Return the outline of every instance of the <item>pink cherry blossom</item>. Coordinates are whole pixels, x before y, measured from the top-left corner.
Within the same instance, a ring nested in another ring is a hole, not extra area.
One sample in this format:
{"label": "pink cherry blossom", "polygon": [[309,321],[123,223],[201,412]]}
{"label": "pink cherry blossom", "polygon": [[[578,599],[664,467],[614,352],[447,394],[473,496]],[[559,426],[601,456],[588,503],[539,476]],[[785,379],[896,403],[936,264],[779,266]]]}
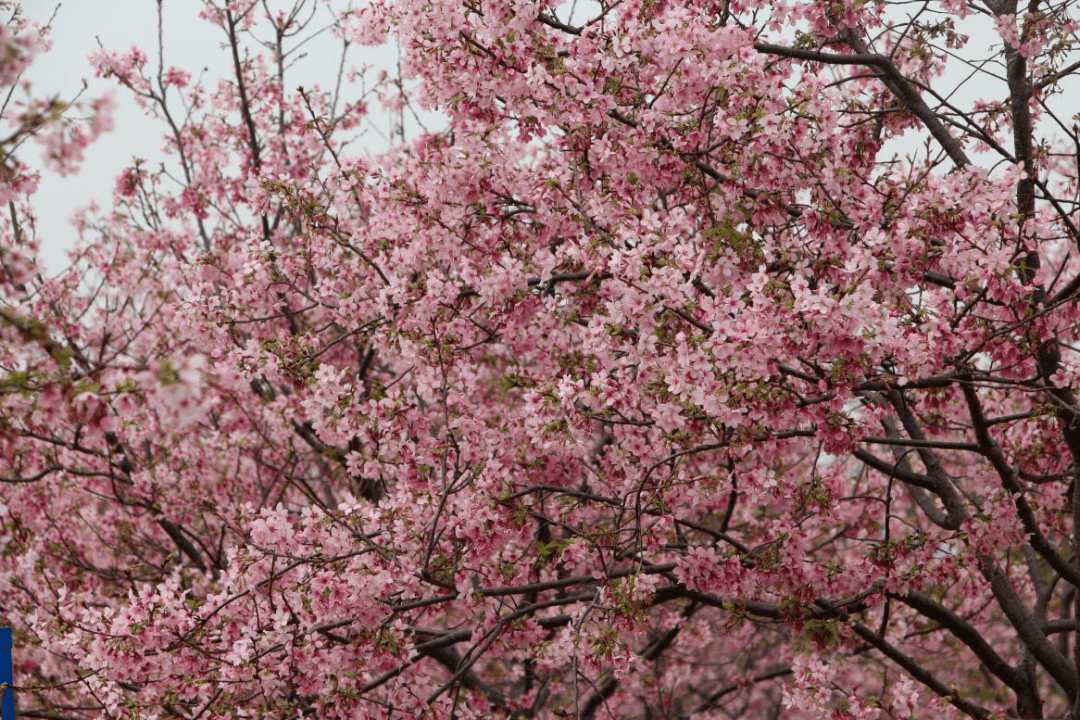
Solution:
{"label": "pink cherry blossom", "polygon": [[[0,32],[0,81],[8,97],[0,122],[0,621],[15,628],[19,708],[43,716],[430,718],[1052,718],[1076,714],[1077,466],[1078,248],[1075,147],[1065,101],[1075,80],[1076,8],[940,2],[922,11],[889,2],[639,2],[563,5],[531,0],[322,2],[286,7],[206,0],[199,15],[223,47],[227,74],[214,78],[140,48],[99,50],[88,63],[162,123],[161,157],[129,160],[106,203],[79,214],[71,268],[50,278],[39,264],[37,177],[19,158],[38,141],[52,173],[76,172],[87,146],[112,127],[112,95],[69,106],[19,79],[49,38],[15,14]],[[299,89],[292,59],[344,48],[340,77]],[[401,53],[394,74],[356,67],[351,45],[393,41]],[[960,65],[987,76],[954,94],[948,80]],[[359,141],[390,126],[385,145],[365,151]]]}

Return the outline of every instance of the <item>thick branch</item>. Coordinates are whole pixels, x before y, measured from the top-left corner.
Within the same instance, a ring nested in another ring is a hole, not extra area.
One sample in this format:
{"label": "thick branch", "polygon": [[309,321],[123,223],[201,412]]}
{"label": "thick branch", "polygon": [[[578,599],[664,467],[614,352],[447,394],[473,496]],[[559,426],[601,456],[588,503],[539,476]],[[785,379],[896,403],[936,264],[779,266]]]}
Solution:
{"label": "thick branch", "polygon": [[968,406],[969,413],[982,454],[988,458],[1000,477],[1002,484],[1010,494],[1022,524],[1029,536],[1032,548],[1042,556],[1052,568],[1075,587],[1080,587],[1080,572],[1055,551],[1041,530],[1033,511],[1026,499],[1023,486],[1018,482],[1014,471],[1007,461],[999,445],[993,440],[975,388],[966,383],[961,386]]}
{"label": "thick branch", "polygon": [[1000,607],[1016,631],[1020,640],[1036,659],[1072,699],[1076,696],[1077,686],[1076,670],[1069,661],[1049,640],[1043,629],[1033,616],[1028,612],[1004,571],[992,558],[980,555],[979,562],[980,570],[990,584],[992,592]]}
{"label": "thick branch", "polygon": [[[942,527],[953,529],[958,528],[968,515],[961,496],[942,466],[931,446],[920,446],[917,451],[929,477],[935,482],[936,486],[932,491],[941,498],[946,510],[948,523]],[[925,442],[926,438],[917,419],[899,390],[891,389],[888,393],[888,397],[908,435],[913,440]]]}
{"label": "thick branch", "polygon": [[954,612],[918,592],[911,592],[904,594],[889,594],[889,596],[906,604],[924,616],[936,622],[950,632],[973,652],[988,670],[1016,692],[1022,692],[1024,679],[1020,672],[1002,659],[983,637],[976,628]]}
{"label": "thick branch", "polygon": [[968,716],[982,720],[989,720],[993,717],[987,709],[964,699],[916,661],[885,640],[885,638],[859,622],[853,622],[852,627],[856,634],[902,668],[913,678]]}
{"label": "thick branch", "polygon": [[[890,60],[884,63],[875,63],[869,66],[880,78],[885,85],[903,104],[906,108],[920,120],[957,166],[969,166],[971,162],[960,144],[951,134],[934,112],[926,103],[917,89],[896,67]],[[858,55],[873,56],[864,41],[855,34],[854,30],[847,28],[841,34],[844,40]]]}

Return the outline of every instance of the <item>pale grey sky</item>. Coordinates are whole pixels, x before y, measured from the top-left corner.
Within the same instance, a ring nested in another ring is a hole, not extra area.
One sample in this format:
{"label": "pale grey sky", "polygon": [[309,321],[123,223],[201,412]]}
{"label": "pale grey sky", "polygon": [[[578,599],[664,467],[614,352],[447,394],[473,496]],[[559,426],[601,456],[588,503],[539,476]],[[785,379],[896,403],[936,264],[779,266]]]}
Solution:
{"label": "pale grey sky", "polygon": [[[153,56],[157,45],[156,3],[152,0],[66,0],[60,4],[46,0],[30,0],[24,4],[24,11],[32,19],[46,21],[55,12],[51,34],[53,51],[38,56],[25,77],[32,82],[37,96],[58,96],[65,101],[73,98],[87,81],[84,98],[98,97],[115,84],[95,77],[86,57],[97,48],[98,38],[104,47],[124,50],[136,44]],[[96,199],[108,203],[115,175],[136,155],[149,158],[157,157],[162,137],[161,129],[145,118],[121,89],[117,89],[116,130],[101,137],[88,149],[81,172],[65,178],[46,171],[34,201],[39,217],[38,236],[42,243],[42,261],[51,272],[67,265],[66,251],[74,245],[75,229],[68,223],[72,212]],[[192,60],[205,64],[213,60],[215,46],[206,25],[196,18],[198,0],[174,0],[165,3],[165,36],[167,48],[187,66]],[[37,166],[40,153],[34,143],[27,143],[21,157]]]}
{"label": "pale grey sky", "polygon": [[[143,117],[126,91],[107,80],[94,78],[86,57],[101,44],[108,49],[125,50],[136,44],[157,64],[157,0],[40,0],[23,0],[24,11],[32,18],[44,21],[56,13],[52,25],[53,50],[39,57],[27,74],[38,96],[57,94],[67,101],[80,91],[84,80],[89,84],[84,97],[93,98],[113,88],[119,103],[114,132],[106,134],[88,149],[81,173],[64,178],[46,171],[34,204],[38,212],[43,265],[52,273],[67,266],[66,253],[75,243],[75,229],[68,223],[73,212],[96,199],[106,206],[110,200],[114,178],[136,156],[155,162],[162,158],[163,126]],[[201,0],[163,0],[165,65],[178,65],[192,72],[195,78],[203,67],[210,82],[230,73],[227,55],[222,51],[223,32],[196,17],[203,4]],[[309,45],[310,54],[292,77],[292,85],[329,85],[336,76],[339,45],[329,35]],[[1005,83],[985,76],[964,83],[972,69],[954,60],[938,86],[947,92],[958,85],[965,85],[952,99],[964,108],[980,93],[1002,99]],[[394,72],[398,53],[392,46],[374,49],[352,47],[349,61],[356,66],[368,64]],[[959,28],[973,36],[969,51],[1001,42],[989,21],[974,15]],[[363,146],[372,153],[386,146],[377,128],[370,128]],[[910,135],[893,143],[891,149],[903,154],[919,146],[918,138]],[[36,163],[40,152],[31,142],[19,154],[25,160]],[[579,2],[574,20],[580,20],[592,6],[590,2]],[[292,0],[270,0],[271,7],[292,6]],[[429,116],[430,129],[439,129],[445,122]],[[313,27],[325,25],[330,16],[324,15]],[[388,119],[376,117],[385,132]]]}
{"label": "pale grey sky", "polygon": [[[110,80],[95,78],[86,57],[100,46],[121,52],[138,45],[156,66],[158,48],[156,0],[22,0],[26,16],[44,22],[53,16],[51,35],[53,50],[37,57],[26,76],[38,97],[58,95],[62,100],[70,100],[88,83],[83,98],[94,98],[112,89],[118,102],[115,131],[101,136],[87,151],[82,170],[76,175],[64,177],[45,171],[34,203],[39,216],[38,236],[42,244],[42,262],[50,273],[67,267],[66,253],[75,244],[76,232],[69,222],[73,212],[96,199],[105,207],[110,201],[114,178],[136,156],[155,162],[162,158],[164,126],[144,117],[127,92]],[[223,31],[198,18],[202,0],[163,0],[163,35],[166,66],[176,65],[191,71],[195,80],[203,67],[210,82],[230,73],[229,57],[223,52]],[[340,44],[327,33],[308,45],[309,56],[297,66],[291,85],[331,86],[337,74]],[[394,47],[362,48],[353,46],[348,57],[354,66],[371,65],[393,72],[398,57]],[[40,148],[31,141],[20,152],[21,158],[39,168]],[[376,127],[367,129],[365,148],[374,152],[385,146]],[[312,29],[325,26],[330,18],[325,12],[312,23]],[[289,0],[270,2],[271,7],[293,5]]]}

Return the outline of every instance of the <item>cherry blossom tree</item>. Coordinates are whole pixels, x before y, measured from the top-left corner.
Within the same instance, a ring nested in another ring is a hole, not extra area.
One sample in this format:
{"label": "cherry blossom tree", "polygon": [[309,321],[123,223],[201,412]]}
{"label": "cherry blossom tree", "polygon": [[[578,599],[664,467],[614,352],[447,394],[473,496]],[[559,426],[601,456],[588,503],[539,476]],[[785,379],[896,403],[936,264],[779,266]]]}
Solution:
{"label": "cherry blossom tree", "polygon": [[[33,173],[18,159],[42,142],[50,171],[73,172],[87,143],[110,126],[109,96],[71,107],[35,94],[19,76],[49,39],[8,5],[0,37],[4,127],[0,136],[0,620],[13,626],[20,709],[28,718],[189,718],[1080,718],[1080,423],[1078,118],[1066,115],[1077,84],[1078,9],[1072,1],[610,0],[573,6],[544,0],[385,0],[364,5],[206,0],[201,11],[232,70],[218,79],[167,64],[169,48],[100,51],[91,63],[160,122],[166,142],[159,160],[136,159],[116,180],[109,209],[83,213],[70,269],[52,278],[38,268]],[[376,79],[351,67],[353,46],[387,42],[401,48],[400,74]],[[296,60],[317,45],[341,51],[340,74],[305,88],[291,80]],[[381,112],[397,119],[392,143],[372,158],[356,142]],[[442,113],[444,127],[405,132],[425,111]]]}

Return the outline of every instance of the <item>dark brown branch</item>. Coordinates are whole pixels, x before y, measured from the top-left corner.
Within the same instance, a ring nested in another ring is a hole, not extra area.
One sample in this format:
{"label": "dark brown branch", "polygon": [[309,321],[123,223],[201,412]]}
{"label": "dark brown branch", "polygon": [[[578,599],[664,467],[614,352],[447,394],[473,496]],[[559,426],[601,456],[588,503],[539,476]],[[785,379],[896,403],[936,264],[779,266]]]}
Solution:
{"label": "dark brown branch", "polygon": [[980,571],[990,584],[991,590],[1001,609],[1016,631],[1018,638],[1070,698],[1076,697],[1077,685],[1076,670],[1065,656],[1051,643],[1040,625],[1026,608],[1003,569],[991,557],[979,556]]}
{"label": "dark brown branch", "polygon": [[1075,587],[1080,587],[1080,572],[1055,551],[1043,533],[1034,514],[1026,498],[1024,488],[1017,479],[1015,472],[1006,459],[1000,447],[990,434],[985,416],[975,388],[971,384],[965,383],[961,385],[967,404],[974,431],[982,453],[995,469],[1003,485],[1010,495],[1022,524],[1030,539],[1032,548],[1042,556],[1052,568]]}
{"label": "dark brown branch", "polygon": [[992,673],[1016,692],[1022,692],[1024,679],[1020,672],[1002,659],[983,637],[976,628],[954,612],[918,592],[910,592],[905,594],[889,593],[889,596],[906,604],[923,616],[935,621],[947,630],[968,647],[985,666]]}
{"label": "dark brown branch", "polygon": [[890,477],[894,477],[906,483],[922,488],[933,491],[937,489],[938,483],[927,476],[912,471],[904,467],[900,461],[891,463],[861,448],[852,451],[854,456],[868,466]]}
{"label": "dark brown branch", "polygon": [[[529,593],[575,586],[583,584],[600,582],[593,575],[582,575],[548,581],[520,585],[491,588],[484,588],[477,591],[480,595],[487,597],[496,597]],[[622,578],[637,574],[661,574],[672,571],[676,566],[675,562],[659,565],[647,565],[642,567],[630,568],[611,572],[604,578],[608,580]]]}
{"label": "dark brown branch", "polygon": [[[884,64],[878,64],[871,66],[894,96],[901,101],[906,108],[920,120],[957,166],[969,166],[971,162],[960,144],[950,133],[938,117],[922,98],[916,87],[890,61]],[[871,55],[864,41],[859,38],[851,28],[847,28],[841,33],[845,42],[859,55]]]}
{"label": "dark brown branch", "polygon": [[890,643],[885,638],[859,622],[852,622],[852,629],[866,642],[898,665],[913,678],[968,716],[980,720],[989,720],[993,717],[990,711],[961,697],[924,667]]}
{"label": "dark brown branch", "polygon": [[758,42],[754,44],[754,49],[761,53],[828,64],[857,65],[883,67],[891,65],[890,59],[886,56],[873,53],[866,53],[844,54],[823,52],[819,50],[802,49],[767,43]]}
{"label": "dark brown branch", "polygon": [[958,441],[944,441],[924,439],[875,437],[863,437],[860,442],[871,444],[892,445],[915,448],[954,450],[978,452],[979,448],[978,444]]}
{"label": "dark brown branch", "polygon": [[167,519],[162,517],[157,522],[173,541],[184,555],[188,557],[196,568],[203,572],[207,569],[197,549],[183,534],[178,526],[174,523]]}
{"label": "dark brown branch", "polygon": [[[705,713],[714,706],[718,700],[727,695],[745,687],[747,683],[733,684],[726,685],[714,692],[695,709],[694,714]],[[748,684],[753,684],[793,674],[792,668],[786,666],[764,672],[753,677]]]}
{"label": "dark brown branch", "polygon": [[[239,55],[239,41],[236,30],[236,20],[232,11],[227,9],[225,13],[230,49],[238,86],[239,102],[241,114],[248,136],[252,159],[252,165],[257,174],[261,166],[261,153],[255,124],[251,112],[249,99],[243,73],[243,68]],[[271,233],[268,216],[261,214],[261,220],[264,239],[269,240]]]}
{"label": "dark brown branch", "polygon": [[[917,446],[917,451],[929,477],[938,484],[934,491],[941,499],[945,507],[948,518],[948,527],[952,529],[959,527],[962,522],[969,517],[961,495],[940,463],[932,445]],[[911,410],[902,392],[892,388],[888,393],[889,400],[896,411],[905,430],[911,439],[922,442],[928,442],[915,415]],[[953,449],[978,450],[978,445],[971,446]]]}

